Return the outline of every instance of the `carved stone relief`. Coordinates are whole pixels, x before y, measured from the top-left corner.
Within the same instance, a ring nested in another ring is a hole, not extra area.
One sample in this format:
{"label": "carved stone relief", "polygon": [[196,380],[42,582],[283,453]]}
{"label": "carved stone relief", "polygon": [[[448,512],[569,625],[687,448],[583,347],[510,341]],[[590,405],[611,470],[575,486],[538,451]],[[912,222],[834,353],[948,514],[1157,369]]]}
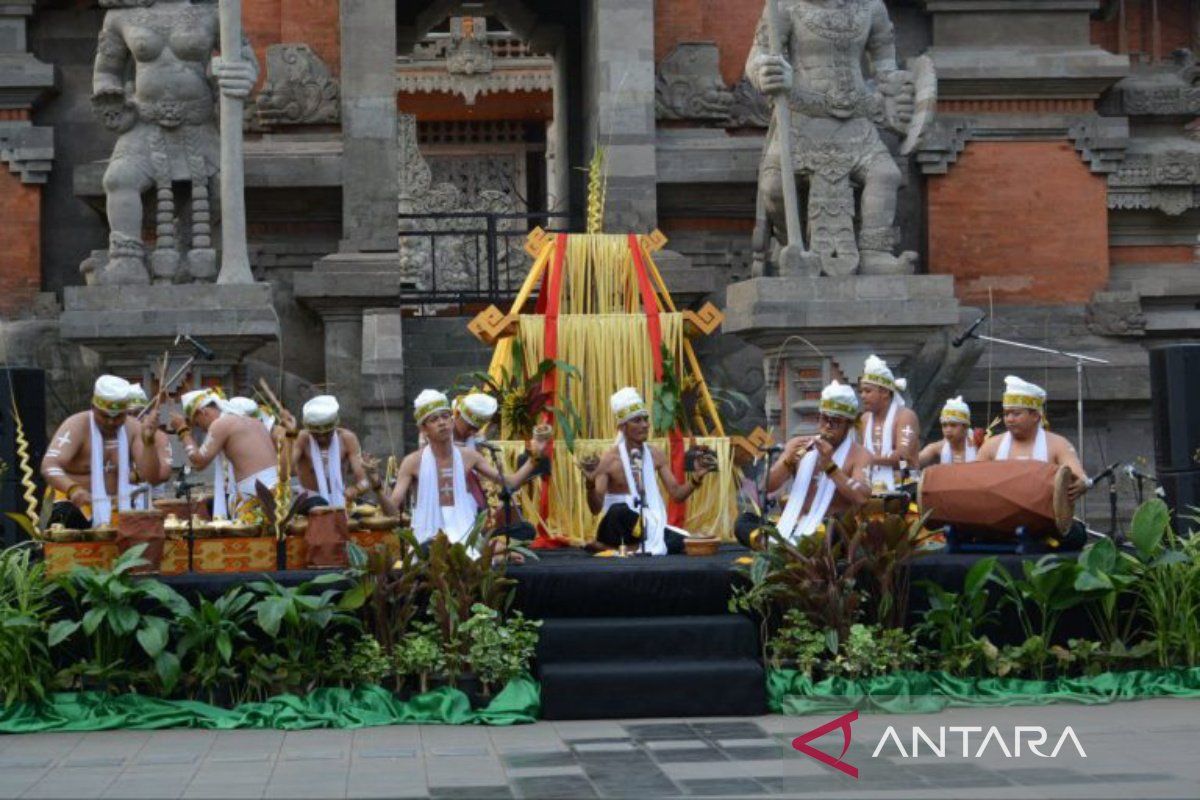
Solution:
{"label": "carved stone relief", "polygon": [[248,115],[256,126],[320,124],[338,123],[340,115],[340,86],[324,62],[306,43],[272,44],[267,50],[266,59],[267,77],[254,105],[248,109]]}
{"label": "carved stone relief", "polygon": [[714,42],[689,42],[678,44],[660,64],[656,77],[656,114],[659,119],[727,122],[734,101],[733,94],[726,86],[719,71],[719,50]]}

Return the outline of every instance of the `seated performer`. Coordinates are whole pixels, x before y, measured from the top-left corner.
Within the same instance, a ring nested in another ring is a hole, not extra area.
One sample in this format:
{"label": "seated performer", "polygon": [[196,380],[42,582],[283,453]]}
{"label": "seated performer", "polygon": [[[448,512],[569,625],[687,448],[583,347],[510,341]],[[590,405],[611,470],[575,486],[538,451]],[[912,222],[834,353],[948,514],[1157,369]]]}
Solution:
{"label": "seated performer", "polygon": [[594,465],[583,465],[589,507],[594,514],[603,514],[596,533],[597,542],[615,550],[623,545],[640,547],[644,541],[646,552],[654,556],[683,551],[683,533],[667,529],[667,510],[657,482],[660,478],[671,500],[682,502],[694,493],[712,467],[708,460],[699,460],[688,484],[680,485],[672,474],[668,457],[658,448],[646,444],[650,431],[650,417],[645,403],[633,387],[625,387],[611,396],[610,403],[619,431],[615,445],[606,451]]}
{"label": "seated performer", "polygon": [[[214,518],[229,518],[233,515],[246,522],[262,522],[261,506],[257,494],[257,484],[261,483],[267,490],[273,490],[278,481],[277,453],[270,435],[260,422],[232,413],[222,413],[223,402],[215,391],[203,389],[185,393],[181,399],[184,414],[172,413],[170,423],[180,440],[192,469],[201,470],[214,461]],[[234,510],[228,507],[226,481],[230,466],[235,484],[237,501]],[[203,445],[197,446],[191,432],[192,423],[206,432]]]}
{"label": "seated performer", "polygon": [[170,454],[155,446],[155,427],[151,424],[141,425],[128,414],[130,386],[127,381],[113,375],[102,375],[95,382],[91,409],[71,415],[60,425],[41,463],[41,473],[53,492],[54,504],[49,523],[76,529],[106,526],[112,522],[115,496],[117,510],[132,510],[135,486],[142,482],[157,484],[169,479],[171,465]]}
{"label": "seated performer", "polygon": [[[172,455],[170,440],[166,433],[157,427],[158,415],[157,406],[143,413],[150,401],[140,384],[131,384],[128,405],[128,414],[135,419],[142,417],[139,421],[143,426],[152,428],[154,432],[153,446],[158,451],[160,462],[167,465],[167,474],[169,478]],[[139,482],[135,490],[133,501],[133,509],[149,510],[152,504],[153,484],[144,480]]]}
{"label": "seated performer", "polygon": [[860,407],[854,389],[834,381],[822,391],[819,407],[819,431],[817,437],[795,437],[788,442],[780,460],[773,465],[768,476],[767,489],[773,492],[791,478],[790,494],[777,526],[781,535],[794,541],[814,533],[826,517],[858,509],[871,497],[871,491],[867,481],[872,461],[871,454],[856,442],[851,432]]}
{"label": "seated performer", "polygon": [[935,464],[970,463],[977,459],[977,451],[971,439],[970,418],[970,410],[961,395],[946,401],[940,416],[941,429],[944,438],[928,445],[920,451],[919,464],[922,469]]}
{"label": "seated performer", "polygon": [[[303,430],[299,431],[291,450],[294,469],[307,495],[300,506],[303,512],[319,505],[345,509],[372,489],[378,491],[382,484],[372,484],[365,467],[359,439],[352,431],[339,425],[339,404],[332,395],[320,395],[309,400],[303,407],[302,416]],[[352,486],[346,487],[345,477],[348,473],[353,480]]]}
{"label": "seated performer", "polygon": [[[286,436],[288,429],[267,410],[262,407],[251,398],[243,396],[235,396],[224,403],[224,410],[246,417],[260,421],[270,433],[277,446],[282,444]],[[294,424],[294,418],[289,417]]]}
{"label": "seated performer", "polygon": [[[414,400],[414,415],[426,444],[404,458],[400,465],[396,484],[390,496],[381,495],[386,514],[395,515],[406,500],[412,487],[416,485],[416,503],[412,515],[413,530],[419,542],[426,542],[443,530],[453,543],[463,541],[469,534],[481,509],[467,488],[467,476],[472,473],[493,483],[501,484],[500,473],[477,452],[455,444],[453,440],[453,422],[450,402],[442,392],[426,389]],[[531,458],[517,471],[503,478],[503,485],[514,491],[529,478],[537,464],[544,458],[548,442],[535,439],[530,446]]]}
{"label": "seated performer", "polygon": [[1091,484],[1073,446],[1066,438],[1046,430],[1043,423],[1046,394],[1044,389],[1014,376],[1006,376],[1005,381],[1006,386],[1002,401],[1004,422],[1007,433],[988,439],[981,447],[977,457],[981,461],[1029,460],[1067,466],[1075,478],[1068,488],[1068,496],[1073,502],[1087,491]]}
{"label": "seated performer", "polygon": [[902,464],[914,469],[917,464],[920,426],[917,415],[906,407],[901,393],[907,386],[905,379],[896,379],[885,361],[871,354],[866,360],[859,387],[863,410],[860,429],[863,445],[871,455],[870,486],[873,492],[893,492],[900,485]]}

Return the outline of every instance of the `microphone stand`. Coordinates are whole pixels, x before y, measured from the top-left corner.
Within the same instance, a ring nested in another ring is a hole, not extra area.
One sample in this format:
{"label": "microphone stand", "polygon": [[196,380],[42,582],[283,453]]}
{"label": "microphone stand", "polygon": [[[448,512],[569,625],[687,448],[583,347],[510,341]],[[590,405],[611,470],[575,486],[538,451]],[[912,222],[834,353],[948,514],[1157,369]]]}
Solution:
{"label": "microphone stand", "polygon": [[497,447],[486,443],[484,446],[489,452],[500,477],[500,491],[499,495],[502,503],[503,513],[502,535],[505,544],[506,552],[511,544],[510,530],[513,523],[512,516],[512,492],[507,486],[502,455]]}
{"label": "microphone stand", "polygon": [[190,466],[184,465],[179,468],[179,476],[176,483],[176,498],[185,497],[187,504],[187,532],[186,536],[188,569],[189,574],[194,572],[194,511],[191,491],[195,484],[188,480],[190,473]]}
{"label": "microphone stand", "polygon": [[[1054,355],[1074,360],[1076,369],[1076,384],[1077,394],[1076,399],[1077,421],[1077,449],[1081,465],[1084,458],[1084,435],[1083,368],[1085,363],[1096,364],[1109,364],[1107,360],[1072,352],[1034,345],[976,333],[970,331],[961,338],[971,338],[1035,352]],[[1086,522],[1086,494],[1080,498],[1082,516]]]}

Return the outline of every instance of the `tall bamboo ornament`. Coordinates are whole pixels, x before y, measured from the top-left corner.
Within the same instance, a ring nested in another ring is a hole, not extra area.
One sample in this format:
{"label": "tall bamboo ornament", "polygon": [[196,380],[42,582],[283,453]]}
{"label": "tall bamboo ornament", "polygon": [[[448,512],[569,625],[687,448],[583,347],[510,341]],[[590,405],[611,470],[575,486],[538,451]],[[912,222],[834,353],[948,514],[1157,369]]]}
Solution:
{"label": "tall bamboo ornament", "polygon": [[[222,229],[222,260],[217,282],[222,284],[233,283],[253,283],[254,279],[249,265],[246,238],[243,161],[243,100],[231,97],[222,92],[220,96],[220,165]],[[220,51],[222,59],[228,61],[241,59],[242,39],[241,0],[219,0]]]}
{"label": "tall bamboo ornament", "polygon": [[[819,257],[806,250],[802,230],[792,154],[792,137],[789,93],[782,92],[773,95],[775,129],[778,140],[781,176],[785,213],[787,244],[779,251],[780,275],[818,274],[820,269]],[[766,0],[769,45],[772,56],[784,57],[777,0]]]}

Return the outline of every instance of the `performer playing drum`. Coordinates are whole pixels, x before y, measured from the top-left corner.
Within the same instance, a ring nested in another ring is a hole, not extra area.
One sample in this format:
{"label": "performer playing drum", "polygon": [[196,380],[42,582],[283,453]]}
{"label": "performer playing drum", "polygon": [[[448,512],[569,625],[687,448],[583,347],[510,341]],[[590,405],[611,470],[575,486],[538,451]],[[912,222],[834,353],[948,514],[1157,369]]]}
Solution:
{"label": "performer playing drum", "polygon": [[873,354],[866,359],[859,387],[864,412],[860,421],[863,446],[871,455],[870,486],[874,492],[894,492],[901,483],[901,464],[916,467],[918,460],[918,438],[920,426],[917,414],[907,407],[901,394],[907,385],[905,380],[895,378],[887,363]]}
{"label": "performer playing drum", "polygon": [[1007,433],[992,438],[984,443],[978,454],[979,461],[1031,460],[1069,467],[1074,479],[1068,487],[1069,499],[1073,502],[1090,488],[1090,483],[1074,448],[1066,438],[1045,429],[1044,420],[1046,393],[1044,389],[1014,376],[1006,376],[1005,381],[1006,386],[1003,398],[1003,418]]}
{"label": "performer playing drum", "polygon": [[[303,428],[295,438],[291,453],[294,470],[307,494],[300,507],[305,511],[320,505],[344,509],[372,489],[379,492],[381,483],[372,483],[365,464],[359,439],[353,431],[339,425],[340,406],[336,398],[330,395],[319,395],[306,402],[302,411]],[[346,485],[346,476],[352,479],[352,484]]]}
{"label": "performer playing drum", "polygon": [[851,432],[860,407],[853,389],[834,381],[822,391],[819,409],[819,434],[815,437],[795,437],[789,441],[780,460],[771,468],[766,489],[772,492],[792,478],[790,494],[777,526],[781,536],[794,540],[812,534],[827,516],[857,509],[869,499],[868,473],[872,463],[871,453],[855,442]]}
{"label": "performer playing drum", "polygon": [[941,412],[940,420],[943,439],[928,445],[920,451],[919,464],[922,469],[935,464],[971,463],[977,460],[977,451],[970,437],[970,409],[961,396],[947,400]]}

